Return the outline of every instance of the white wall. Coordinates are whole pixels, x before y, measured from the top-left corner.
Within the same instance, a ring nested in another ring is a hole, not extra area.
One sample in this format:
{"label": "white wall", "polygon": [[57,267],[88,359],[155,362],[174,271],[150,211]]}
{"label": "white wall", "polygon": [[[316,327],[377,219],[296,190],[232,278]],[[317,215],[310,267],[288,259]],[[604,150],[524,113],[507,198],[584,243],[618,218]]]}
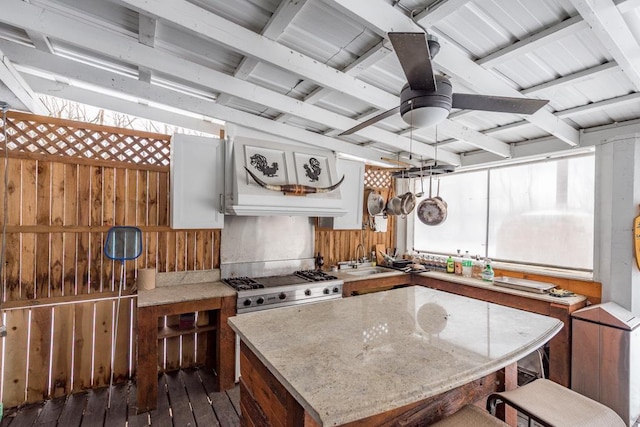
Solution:
{"label": "white wall", "polygon": [[619,136],[608,139],[596,146],[596,173],[594,273],[594,279],[601,282],[603,286],[602,295],[603,302],[613,301],[640,316],[640,271],[637,266],[634,254],[633,227],[633,220],[640,212],[640,134],[624,136]]}

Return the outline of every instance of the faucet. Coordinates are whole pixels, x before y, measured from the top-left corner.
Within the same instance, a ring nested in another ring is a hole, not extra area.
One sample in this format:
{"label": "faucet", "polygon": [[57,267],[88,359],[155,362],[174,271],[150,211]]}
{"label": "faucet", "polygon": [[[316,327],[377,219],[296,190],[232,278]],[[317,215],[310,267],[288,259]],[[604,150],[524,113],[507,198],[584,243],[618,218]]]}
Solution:
{"label": "faucet", "polygon": [[[356,262],[364,262],[364,260],[366,252],[363,244],[361,243],[359,243],[355,250],[355,258]],[[362,258],[358,258],[359,249],[362,249]]]}

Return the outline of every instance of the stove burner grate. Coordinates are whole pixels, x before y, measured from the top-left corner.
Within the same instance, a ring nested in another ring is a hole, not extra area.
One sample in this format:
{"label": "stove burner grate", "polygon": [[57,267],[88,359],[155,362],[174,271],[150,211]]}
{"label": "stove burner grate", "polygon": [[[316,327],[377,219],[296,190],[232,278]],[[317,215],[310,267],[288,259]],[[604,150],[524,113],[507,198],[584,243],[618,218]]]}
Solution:
{"label": "stove burner grate", "polygon": [[325,273],[319,270],[302,270],[294,272],[295,275],[304,279],[316,282],[321,281],[336,280],[337,277]]}
{"label": "stove burner grate", "polygon": [[232,278],[227,278],[222,281],[235,289],[235,290],[240,291],[250,290],[264,288],[264,285],[260,283],[254,279],[247,277],[236,277]]}

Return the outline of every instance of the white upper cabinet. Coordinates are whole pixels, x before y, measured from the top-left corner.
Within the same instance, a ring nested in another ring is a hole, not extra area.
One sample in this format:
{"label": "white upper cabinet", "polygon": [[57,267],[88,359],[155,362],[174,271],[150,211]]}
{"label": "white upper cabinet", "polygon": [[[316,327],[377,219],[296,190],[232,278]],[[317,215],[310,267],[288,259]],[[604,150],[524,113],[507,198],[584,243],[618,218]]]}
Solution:
{"label": "white upper cabinet", "polygon": [[224,182],[224,143],[220,139],[181,134],[174,134],[171,140],[170,185],[170,227],[180,229],[191,229],[222,228],[224,224],[223,206]]}
{"label": "white upper cabinet", "polygon": [[330,228],[337,230],[347,230],[362,229],[363,223],[364,178],[365,170],[365,163],[357,161],[337,158],[336,163],[336,168],[339,176],[345,175],[345,180],[341,186],[342,196],[342,208],[347,211],[347,214],[339,217],[334,217],[320,218],[319,223],[319,227]]}

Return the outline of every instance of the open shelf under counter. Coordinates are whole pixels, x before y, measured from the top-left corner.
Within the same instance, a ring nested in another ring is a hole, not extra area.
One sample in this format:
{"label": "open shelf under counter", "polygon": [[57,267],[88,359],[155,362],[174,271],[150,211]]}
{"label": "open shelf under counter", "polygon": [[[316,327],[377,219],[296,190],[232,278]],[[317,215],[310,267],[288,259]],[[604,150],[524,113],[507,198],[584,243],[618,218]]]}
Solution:
{"label": "open shelf under counter", "polygon": [[[192,284],[181,284],[159,287],[149,290],[140,290],[138,294],[138,307],[137,324],[138,328],[137,383],[137,402],[139,412],[146,412],[156,408],[158,389],[157,372],[158,342],[163,339],[197,333],[207,333],[205,365],[217,373],[217,387],[219,391],[229,389],[234,386],[235,363],[234,359],[235,335],[227,323],[228,318],[235,315],[237,292],[221,282],[205,282]],[[182,329],[176,326],[158,327],[158,319],[164,316],[176,315],[194,312],[208,312],[208,324]]]}

